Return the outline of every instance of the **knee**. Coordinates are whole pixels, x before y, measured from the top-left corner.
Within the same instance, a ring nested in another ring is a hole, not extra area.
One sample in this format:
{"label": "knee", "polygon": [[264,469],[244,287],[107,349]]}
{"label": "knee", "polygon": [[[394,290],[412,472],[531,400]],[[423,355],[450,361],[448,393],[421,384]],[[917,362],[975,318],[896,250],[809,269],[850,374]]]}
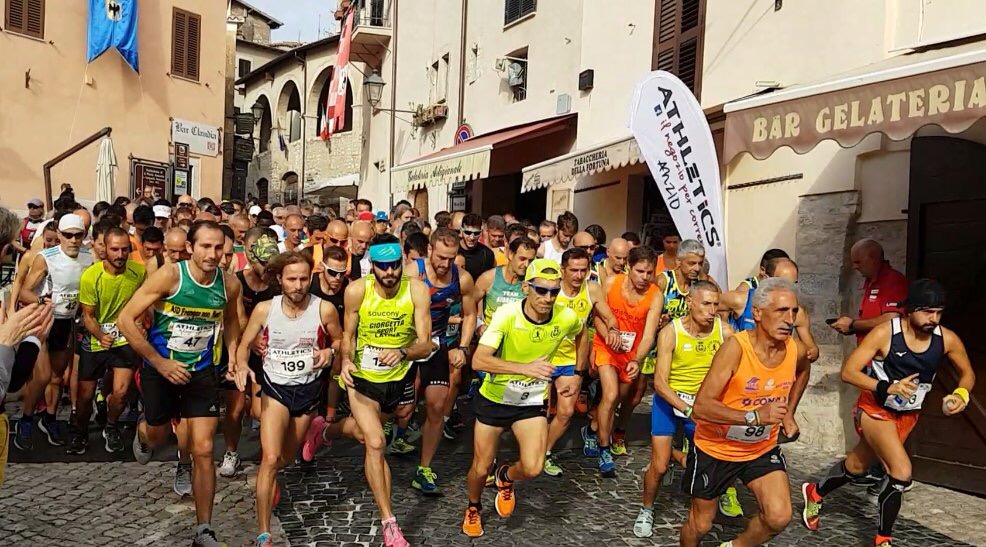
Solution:
{"label": "knee", "polygon": [[699,538],[703,537],[711,531],[713,525],[714,513],[708,514],[697,512],[693,510],[688,517],[688,523]]}
{"label": "knee", "polygon": [[200,442],[193,442],[189,452],[194,460],[207,460],[212,461],[213,455],[213,443],[211,438],[206,441]]}
{"label": "knee", "polygon": [[601,396],[601,404],[614,405],[619,397],[619,394],[617,390],[613,390],[609,391],[604,389]]}
{"label": "knee", "polygon": [[382,454],[386,446],[386,441],[382,432],[378,433],[380,434],[364,435],[364,442],[367,453],[373,452]]}
{"label": "knee", "polygon": [[652,458],[650,462],[649,469],[650,472],[660,477],[667,473],[668,467],[668,461]]}
{"label": "knee", "polygon": [[280,451],[268,450],[264,450],[262,455],[261,464],[263,467],[278,469],[284,465],[283,459]]}
{"label": "knee", "polygon": [[399,407],[395,410],[394,415],[395,420],[404,420],[409,418],[413,412],[415,407],[416,406],[412,404],[408,404]]}
{"label": "knee", "polygon": [[426,409],[427,417],[441,420],[444,416],[445,405],[445,401],[443,400],[441,401],[428,401],[426,405]]}
{"label": "knee", "polygon": [[530,480],[542,474],[544,461],[543,457],[532,457],[524,458],[522,457],[520,462],[521,466],[521,471],[524,477],[517,477],[514,479]]}
{"label": "knee", "polygon": [[775,535],[784,530],[788,525],[792,517],[792,511],[789,503],[782,506],[769,506],[764,507],[763,516],[763,520],[768,529]]}
{"label": "knee", "polygon": [[556,408],[556,413],[554,419],[558,421],[563,425],[568,425],[571,419],[574,414],[574,408],[570,405],[563,405],[559,404]]}
{"label": "knee", "polygon": [[888,463],[887,474],[901,482],[908,482],[912,480],[912,467],[910,461],[906,459],[899,462]]}

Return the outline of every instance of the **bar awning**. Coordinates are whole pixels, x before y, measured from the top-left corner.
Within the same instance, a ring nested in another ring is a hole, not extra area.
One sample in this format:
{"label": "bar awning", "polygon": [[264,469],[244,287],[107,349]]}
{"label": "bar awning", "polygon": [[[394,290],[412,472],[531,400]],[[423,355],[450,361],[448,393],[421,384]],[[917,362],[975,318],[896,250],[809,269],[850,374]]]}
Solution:
{"label": "bar awning", "polygon": [[640,150],[633,136],[628,132],[623,136],[530,166],[523,170],[523,183],[521,192],[525,192],[569,181],[577,177],[583,177],[641,162]]}
{"label": "bar awning", "polygon": [[359,186],[359,174],[350,174],[338,177],[326,179],[320,179],[306,182],[303,189],[305,194],[311,194],[334,188],[355,186]]}
{"label": "bar awning", "polygon": [[905,54],[862,67],[820,83],[800,85],[726,104],[724,109],[726,113],[724,165],[744,151],[759,159],[765,159],[780,147],[788,146],[800,154],[808,152],[823,140],[834,140],[845,148],[853,147],[869,134],[883,133],[893,140],[902,140],[911,136],[922,126],[936,124],[951,133],[963,132],[986,114],[986,45],[980,42]]}
{"label": "bar awning", "polygon": [[394,167],[391,176],[392,185],[395,193],[483,178],[490,176],[491,157],[496,150],[567,129],[576,115],[566,115],[516,126],[472,138],[459,144],[422,157],[412,162]]}

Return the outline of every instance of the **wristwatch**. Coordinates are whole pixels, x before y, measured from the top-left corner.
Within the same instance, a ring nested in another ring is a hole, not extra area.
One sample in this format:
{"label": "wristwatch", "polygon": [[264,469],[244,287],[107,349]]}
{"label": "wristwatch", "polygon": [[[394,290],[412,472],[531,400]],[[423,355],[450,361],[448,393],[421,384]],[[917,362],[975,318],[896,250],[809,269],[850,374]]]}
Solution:
{"label": "wristwatch", "polygon": [[399,352],[401,355],[402,360],[407,360],[408,353],[406,349],[405,348],[401,348],[400,347]]}
{"label": "wristwatch", "polygon": [[465,346],[460,346],[456,348],[460,350],[467,356],[469,355],[469,347]]}
{"label": "wristwatch", "polygon": [[744,418],[747,426],[753,426],[757,425],[757,413],[754,411],[750,411],[745,413]]}

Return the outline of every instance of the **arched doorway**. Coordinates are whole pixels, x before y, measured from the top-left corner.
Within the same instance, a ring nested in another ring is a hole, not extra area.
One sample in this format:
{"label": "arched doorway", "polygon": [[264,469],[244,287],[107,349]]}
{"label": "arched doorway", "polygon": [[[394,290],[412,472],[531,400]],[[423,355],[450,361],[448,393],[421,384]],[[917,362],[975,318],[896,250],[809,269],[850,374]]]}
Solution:
{"label": "arched doorway", "polygon": [[282,203],[286,205],[289,204],[297,204],[299,196],[299,192],[298,183],[299,179],[297,174],[293,172],[287,172],[282,178]]}
{"label": "arched doorway", "polygon": [[[331,88],[331,78],[333,70],[330,66],[318,77],[323,80],[320,86],[317,79],[315,90],[319,90],[317,101],[314,105],[310,105],[309,113],[313,108],[316,113],[316,123],[314,128],[314,132],[316,136],[320,135],[324,119],[327,113],[327,103]],[[353,116],[352,109],[353,99],[352,88],[347,78],[347,84],[345,106],[345,118],[343,126],[334,132],[339,133],[351,131],[353,126]]]}
{"label": "arched doorway", "polygon": [[256,183],[257,193],[257,197],[259,201],[263,204],[269,203],[269,181],[265,178],[260,178]]}
{"label": "arched doorway", "polygon": [[293,81],[289,81],[284,84],[281,90],[278,101],[278,118],[280,122],[280,130],[288,142],[293,142],[301,137],[302,129],[301,96],[297,86]]}
{"label": "arched doorway", "polygon": [[266,96],[262,95],[256,101],[264,106],[260,121],[259,147],[259,152],[263,153],[269,150],[272,131],[272,111],[270,103]]}

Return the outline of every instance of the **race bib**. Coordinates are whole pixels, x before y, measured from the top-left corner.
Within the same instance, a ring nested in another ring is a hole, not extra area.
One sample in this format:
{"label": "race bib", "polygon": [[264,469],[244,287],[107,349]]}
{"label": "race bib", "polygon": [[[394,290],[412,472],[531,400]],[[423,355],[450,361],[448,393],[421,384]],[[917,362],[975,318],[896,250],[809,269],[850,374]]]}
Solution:
{"label": "race bib", "polygon": [[505,387],[503,395],[503,404],[515,406],[532,406],[543,405],[546,391],[550,382],[542,380],[531,379],[529,380],[509,380]]}
{"label": "race bib", "polygon": [[104,323],[100,325],[100,329],[103,334],[109,334],[113,336],[115,340],[120,340],[124,338],[120,333],[118,327],[116,323]]}
{"label": "race bib", "polygon": [[919,410],[922,408],[923,402],[927,394],[932,388],[932,384],[928,383],[922,383],[917,385],[917,390],[909,399],[905,399],[899,396],[893,395],[888,396],[885,403],[885,407],[898,411],[908,411]]}
{"label": "race bib", "polygon": [[370,346],[366,346],[362,348],[362,353],[360,361],[360,369],[365,371],[378,372],[386,372],[392,369],[393,367],[380,362],[379,358],[383,349]]}
{"label": "race bib", "polygon": [[309,374],[313,371],[314,359],[314,350],[311,348],[302,348],[300,349],[286,350],[268,349],[268,354],[269,360],[273,365],[275,373],[281,376],[292,378],[302,377]]}
{"label": "race bib", "polygon": [[67,291],[65,292],[58,292],[53,294],[52,297],[54,312],[56,315],[69,316],[74,315],[78,307],[79,301],[79,291]]}
{"label": "race bib", "polygon": [[174,323],[172,327],[171,336],[166,347],[170,350],[186,353],[196,353],[204,351],[209,345],[211,338],[215,331],[215,325],[201,325],[185,323]]}
{"label": "race bib", "polygon": [[730,440],[747,443],[755,443],[760,442],[769,438],[774,426],[772,425],[747,426],[743,425],[735,425],[729,427],[726,437]]}
{"label": "race bib", "polygon": [[637,333],[633,331],[619,331],[620,335],[620,351],[626,353],[624,352],[629,352],[632,348],[637,336]]}
{"label": "race bib", "polygon": [[[697,396],[680,392],[676,392],[676,393],[680,399],[690,406],[694,405],[695,397]],[[684,413],[675,408],[673,412],[675,416],[683,418],[687,418]]]}
{"label": "race bib", "polygon": [[458,338],[460,331],[461,324],[457,323],[449,323],[446,328],[445,337],[450,340],[454,340]]}

